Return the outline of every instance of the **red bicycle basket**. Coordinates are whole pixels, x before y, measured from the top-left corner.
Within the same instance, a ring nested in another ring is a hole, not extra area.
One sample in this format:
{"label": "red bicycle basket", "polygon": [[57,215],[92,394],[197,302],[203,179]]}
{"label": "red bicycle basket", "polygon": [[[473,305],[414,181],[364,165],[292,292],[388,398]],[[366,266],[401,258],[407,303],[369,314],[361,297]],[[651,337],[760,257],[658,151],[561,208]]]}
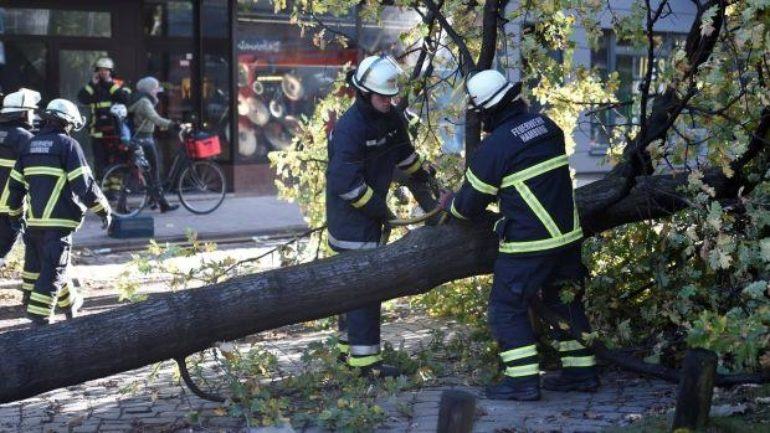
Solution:
{"label": "red bicycle basket", "polygon": [[193,158],[198,159],[210,158],[221,154],[221,144],[218,135],[197,134],[193,137],[188,138],[186,145],[188,155]]}

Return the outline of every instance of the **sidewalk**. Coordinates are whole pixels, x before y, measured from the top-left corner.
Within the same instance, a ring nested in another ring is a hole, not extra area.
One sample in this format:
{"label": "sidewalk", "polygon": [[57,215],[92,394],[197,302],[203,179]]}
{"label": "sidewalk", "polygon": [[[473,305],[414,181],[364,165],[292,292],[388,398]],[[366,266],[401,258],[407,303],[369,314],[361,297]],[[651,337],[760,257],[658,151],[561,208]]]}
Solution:
{"label": "sidewalk", "polygon": [[[161,241],[177,241],[186,239],[186,231],[190,229],[197,232],[200,239],[213,239],[242,238],[254,236],[296,232],[305,229],[306,225],[301,215],[298,204],[278,200],[275,196],[252,196],[228,194],[221,206],[209,215],[195,215],[181,206],[178,210],[164,214],[146,208],[140,215],[153,217],[155,224],[155,239]],[[105,231],[101,229],[101,220],[90,212],[83,225],[74,236],[74,244],[76,248],[105,248],[132,245],[146,245],[148,238],[116,239],[108,237]]]}

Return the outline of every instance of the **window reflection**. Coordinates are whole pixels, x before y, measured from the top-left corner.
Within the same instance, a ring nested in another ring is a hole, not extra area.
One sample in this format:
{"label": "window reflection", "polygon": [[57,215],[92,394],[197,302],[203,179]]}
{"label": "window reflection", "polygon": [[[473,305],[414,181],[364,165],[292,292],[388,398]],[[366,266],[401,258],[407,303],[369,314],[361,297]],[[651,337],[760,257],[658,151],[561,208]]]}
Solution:
{"label": "window reflection", "polygon": [[10,92],[22,87],[37,89],[45,89],[45,80],[47,48],[43,42],[28,42],[6,41],[0,43],[0,91]]}
{"label": "window reflection", "polygon": [[0,8],[0,33],[17,35],[60,36],[111,37],[111,12],[21,8]]}
{"label": "window reflection", "polygon": [[144,2],[143,9],[143,15],[144,31],[146,35],[159,37],[163,36],[176,37],[191,37],[193,33],[193,6],[191,1],[175,1],[151,0]]}

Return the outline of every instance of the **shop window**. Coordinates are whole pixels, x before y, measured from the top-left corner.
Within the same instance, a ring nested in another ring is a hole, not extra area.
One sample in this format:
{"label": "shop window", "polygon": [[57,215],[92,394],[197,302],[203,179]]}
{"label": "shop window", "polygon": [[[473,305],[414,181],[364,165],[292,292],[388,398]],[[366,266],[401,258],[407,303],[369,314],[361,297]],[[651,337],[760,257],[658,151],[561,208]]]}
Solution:
{"label": "shop window", "polygon": [[326,95],[331,84],[345,63],[357,61],[357,50],[353,48],[341,48],[334,45],[321,50],[313,46],[312,35],[302,35],[298,27],[287,22],[258,22],[239,22],[236,43],[238,66],[238,135],[236,157],[239,162],[265,162],[268,151],[285,149],[290,146],[301,115],[311,116],[317,99]]}
{"label": "shop window", "polygon": [[[640,95],[642,81],[648,67],[648,58],[645,47],[635,47],[627,42],[618,40],[612,32],[605,32],[599,40],[598,47],[591,52],[591,61],[592,67],[596,68],[602,77],[606,79],[612,71],[619,74],[620,86],[616,96],[619,102],[630,101]],[[630,124],[637,125],[640,121],[639,104],[626,104],[610,110],[601,111],[598,118],[592,118],[590,135],[592,144],[589,153],[596,156],[606,156],[610,136],[614,128],[627,128]],[[687,35],[668,33],[655,34],[656,46],[656,60],[653,66],[653,75],[652,79],[654,84],[657,75],[666,67],[666,62],[672,53],[684,44]],[[656,89],[652,86],[650,91],[654,93]]]}
{"label": "shop window", "polygon": [[0,91],[8,93],[23,87],[38,89],[42,91],[47,87],[45,78],[47,50],[45,44],[41,42],[0,41]]}
{"label": "shop window", "polygon": [[52,36],[110,37],[111,37],[111,12],[46,9],[20,8],[0,8],[0,34]]}
{"label": "shop window", "polygon": [[145,1],[143,5],[143,15],[144,31],[146,35],[158,37],[191,37],[193,33],[193,6],[191,1],[174,1],[153,0],[149,1]]}

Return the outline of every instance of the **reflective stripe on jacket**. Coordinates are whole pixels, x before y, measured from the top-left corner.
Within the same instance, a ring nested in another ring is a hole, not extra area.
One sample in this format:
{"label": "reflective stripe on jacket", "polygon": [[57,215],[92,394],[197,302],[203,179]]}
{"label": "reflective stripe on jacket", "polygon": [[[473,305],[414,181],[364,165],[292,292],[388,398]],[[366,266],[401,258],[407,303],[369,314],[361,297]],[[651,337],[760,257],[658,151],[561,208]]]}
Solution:
{"label": "reflective stripe on jacket", "polygon": [[511,254],[538,254],[564,247],[582,239],[583,235],[576,206],[567,157],[565,153],[564,135],[560,128],[548,117],[527,111],[526,105],[520,101],[514,103],[492,120],[494,126],[492,134],[485,138],[466,172],[464,184],[452,202],[451,211],[456,218],[471,219],[480,215],[491,201],[499,200],[502,217],[497,222],[494,228],[500,239],[500,252]]}
{"label": "reflective stripe on jacket", "polygon": [[7,203],[9,196],[9,182],[10,174],[15,164],[17,157],[26,146],[32,137],[32,133],[28,129],[26,125],[19,121],[0,122],[0,188],[2,188],[0,195],[0,214],[7,214],[13,216],[19,216],[21,213],[21,208],[15,209],[11,209]]}
{"label": "reflective stripe on jacket", "polygon": [[10,176],[8,206],[12,209],[23,208],[24,198],[28,194],[29,207],[25,211],[26,225],[31,228],[53,228],[74,230],[78,228],[87,209],[104,216],[109,210],[109,205],[95,181],[78,142],[60,130],[45,128],[29,142],[18,158]]}

